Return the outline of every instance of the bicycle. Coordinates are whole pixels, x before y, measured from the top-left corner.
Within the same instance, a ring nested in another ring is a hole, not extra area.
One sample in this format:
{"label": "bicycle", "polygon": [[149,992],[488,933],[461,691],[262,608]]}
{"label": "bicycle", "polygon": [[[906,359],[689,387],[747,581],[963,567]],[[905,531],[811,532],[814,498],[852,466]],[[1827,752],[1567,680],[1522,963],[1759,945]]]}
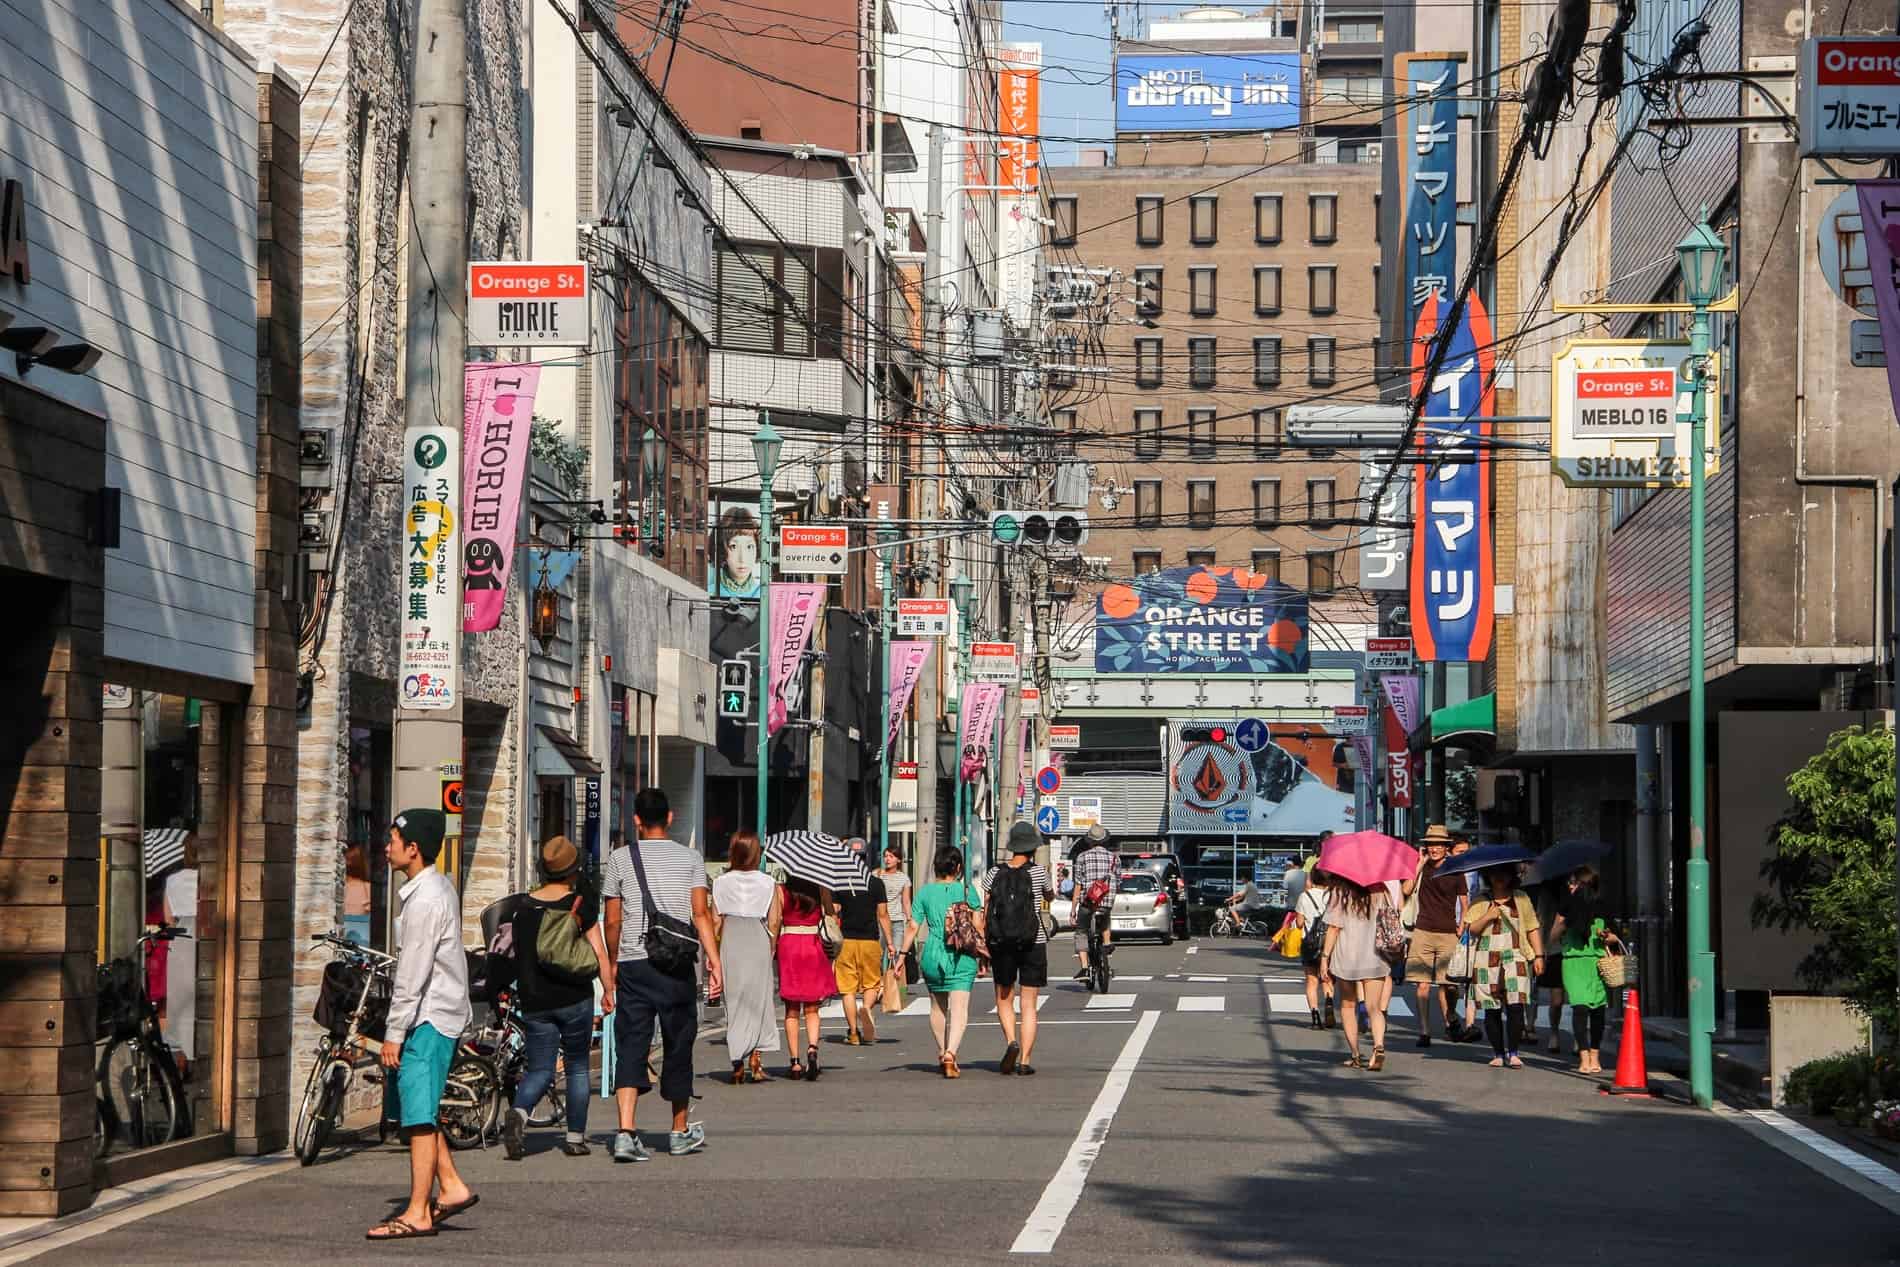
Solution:
{"label": "bicycle", "polygon": [[1247,936],[1269,937],[1273,934],[1265,922],[1250,916],[1237,916],[1231,908],[1223,906],[1217,912],[1209,930],[1212,937],[1234,936],[1238,937]]}
{"label": "bicycle", "polygon": [[1100,994],[1107,992],[1114,975],[1109,960],[1111,948],[1104,940],[1109,920],[1109,912],[1101,907],[1090,911],[1085,909],[1080,917],[1088,921],[1086,940],[1089,973],[1088,984],[1091,992]]}
{"label": "bicycle", "polygon": [[148,925],[135,945],[133,956],[98,965],[98,1029],[108,1036],[96,1068],[95,1156],[105,1156],[120,1137],[131,1150],[188,1138],[191,1133],[189,1109],[173,1049],[164,1041],[157,1007],[145,990],[145,962],[150,944],[186,935],[179,926]]}
{"label": "bicycle", "polygon": [[[450,1111],[440,1124],[452,1148],[465,1149],[477,1147],[498,1131],[502,1119],[526,1070],[526,1038],[518,1004],[510,992],[497,1001],[495,1023],[467,1030],[457,1043],[457,1055],[449,1073],[457,1093],[452,1099],[445,1091],[445,1105]],[[565,1120],[564,1058],[557,1055],[555,1077],[548,1092],[529,1114],[529,1124],[540,1128]],[[464,1090],[476,1101],[471,1105],[461,1104],[460,1096]]]}
{"label": "bicycle", "polygon": [[380,1040],[387,1018],[395,958],[350,941],[333,932],[319,935],[314,941],[331,946],[337,955],[326,967],[314,1017],[327,1030],[318,1040],[315,1060],[309,1074],[293,1132],[293,1150],[302,1166],[314,1164],[335,1124],[355,1073],[353,1055],[357,1048]]}

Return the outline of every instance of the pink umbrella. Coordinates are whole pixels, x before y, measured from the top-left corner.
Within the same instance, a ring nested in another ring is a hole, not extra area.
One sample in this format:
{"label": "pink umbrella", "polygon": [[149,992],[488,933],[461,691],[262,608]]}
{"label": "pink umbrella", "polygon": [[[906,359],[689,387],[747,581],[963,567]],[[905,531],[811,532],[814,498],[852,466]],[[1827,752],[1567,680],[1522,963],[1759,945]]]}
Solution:
{"label": "pink umbrella", "polygon": [[1331,836],[1323,845],[1317,866],[1363,887],[1370,887],[1389,881],[1410,879],[1417,869],[1419,854],[1414,848],[1393,837],[1372,831]]}

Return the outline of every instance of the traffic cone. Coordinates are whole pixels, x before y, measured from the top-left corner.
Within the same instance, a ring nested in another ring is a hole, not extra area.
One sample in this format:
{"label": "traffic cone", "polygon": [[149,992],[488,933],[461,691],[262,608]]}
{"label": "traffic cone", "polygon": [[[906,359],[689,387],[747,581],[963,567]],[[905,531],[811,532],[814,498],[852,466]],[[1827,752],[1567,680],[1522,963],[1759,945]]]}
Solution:
{"label": "traffic cone", "polygon": [[1618,1059],[1614,1082],[1604,1093],[1613,1095],[1652,1095],[1648,1080],[1642,1020],[1638,992],[1634,987],[1624,990],[1625,999],[1622,1029],[1619,1041]]}

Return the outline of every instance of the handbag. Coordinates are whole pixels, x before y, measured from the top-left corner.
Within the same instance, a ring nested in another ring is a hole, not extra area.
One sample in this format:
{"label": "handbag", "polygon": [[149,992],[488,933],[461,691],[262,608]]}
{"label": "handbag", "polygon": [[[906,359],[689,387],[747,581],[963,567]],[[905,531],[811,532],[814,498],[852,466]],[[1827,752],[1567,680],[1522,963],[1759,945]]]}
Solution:
{"label": "handbag", "polygon": [[1374,939],[1374,948],[1379,957],[1389,963],[1398,964],[1406,958],[1410,940],[1403,926],[1399,912],[1387,902],[1382,902],[1378,909],[1375,922]]}
{"label": "handbag", "polygon": [[1597,960],[1597,970],[1606,987],[1613,989],[1633,988],[1637,983],[1637,966],[1633,955],[1624,954],[1606,954]]}
{"label": "handbag", "polygon": [[963,883],[964,899],[953,903],[947,908],[945,915],[944,940],[947,947],[956,954],[975,955],[982,953],[983,941],[976,928],[974,911],[969,902],[969,885],[966,877]]}
{"label": "handbag", "polygon": [[894,956],[888,959],[881,980],[881,1006],[884,1013],[889,1014],[901,1013],[905,1005],[904,992],[904,971],[901,960]]}
{"label": "handbag", "polygon": [[1447,977],[1450,982],[1465,984],[1475,981],[1475,958],[1470,933],[1461,933],[1456,947],[1447,962]]}
{"label": "handbag", "polygon": [[1406,898],[1401,913],[1401,921],[1404,928],[1409,931],[1415,929],[1419,918],[1420,896],[1419,891],[1416,887],[1412,894]]}
{"label": "handbag", "polygon": [[1296,924],[1282,930],[1280,937],[1280,949],[1284,958],[1298,960],[1303,958],[1302,952],[1304,936],[1303,931]]}
{"label": "handbag", "polygon": [[664,975],[688,982],[696,977],[700,947],[697,932],[692,923],[659,912],[653,901],[637,841],[627,847],[634,867],[647,925],[641,940],[650,964]]}
{"label": "handbag", "polygon": [[598,973],[598,960],[580,925],[579,909],[584,899],[577,894],[569,910],[548,909],[543,912],[535,940],[535,957],[539,966],[576,981],[591,981]]}
{"label": "handbag", "polygon": [[819,922],[817,935],[828,958],[835,960],[841,952],[843,939],[840,920],[833,915],[822,915]]}
{"label": "handbag", "polygon": [[917,950],[914,946],[904,954],[904,981],[906,986],[917,985],[921,980],[920,958]]}

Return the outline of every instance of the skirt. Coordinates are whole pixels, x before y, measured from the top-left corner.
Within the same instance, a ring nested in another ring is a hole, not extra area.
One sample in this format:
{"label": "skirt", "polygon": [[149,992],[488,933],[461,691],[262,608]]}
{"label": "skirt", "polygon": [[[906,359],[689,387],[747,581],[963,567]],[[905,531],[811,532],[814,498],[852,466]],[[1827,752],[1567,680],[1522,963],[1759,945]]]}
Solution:
{"label": "skirt", "polygon": [[746,917],[726,917],[720,947],[724,979],[724,1007],[729,1060],[740,1061],[753,1051],[776,1052],[781,1048],[774,997],[774,966],[770,939],[761,919]]}
{"label": "skirt", "polygon": [[778,945],[779,996],[788,1004],[820,1003],[839,993],[832,966],[814,926],[795,926],[782,929]]}

